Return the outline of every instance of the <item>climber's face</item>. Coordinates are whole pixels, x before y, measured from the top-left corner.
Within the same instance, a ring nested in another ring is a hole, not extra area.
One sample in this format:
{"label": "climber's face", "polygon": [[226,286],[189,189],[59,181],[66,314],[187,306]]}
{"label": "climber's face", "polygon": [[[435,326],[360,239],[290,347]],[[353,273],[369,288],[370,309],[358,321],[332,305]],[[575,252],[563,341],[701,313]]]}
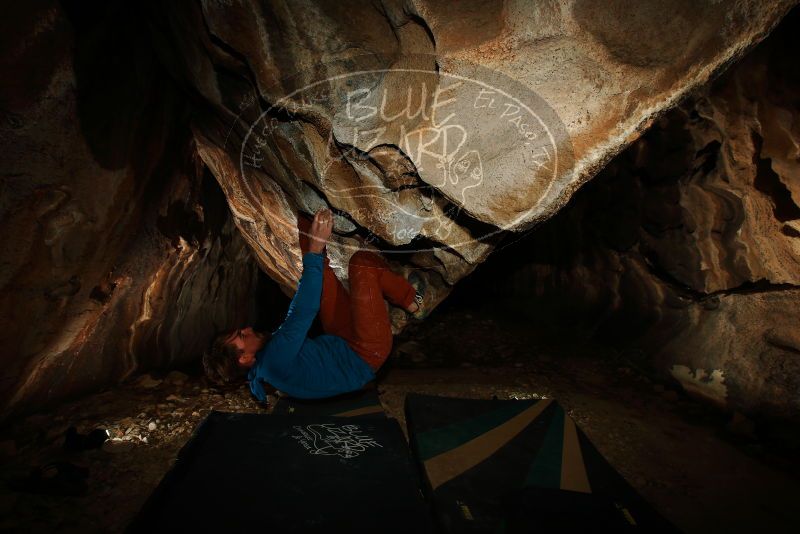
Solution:
{"label": "climber's face", "polygon": [[256,360],[255,354],[266,344],[266,337],[263,333],[256,332],[250,327],[235,330],[228,339],[227,337],[226,343],[236,347],[238,363],[245,367],[251,367],[255,364]]}

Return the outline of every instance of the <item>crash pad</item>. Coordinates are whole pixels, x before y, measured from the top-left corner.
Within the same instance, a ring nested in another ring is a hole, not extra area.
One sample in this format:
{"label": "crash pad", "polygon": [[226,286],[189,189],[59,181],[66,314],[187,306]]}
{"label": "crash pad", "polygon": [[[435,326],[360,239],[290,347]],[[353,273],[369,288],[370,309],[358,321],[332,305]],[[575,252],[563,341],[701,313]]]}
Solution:
{"label": "crash pad", "polygon": [[673,532],[674,528],[651,507],[600,454],[559,403],[551,399],[511,400],[477,400],[411,394],[406,397],[405,411],[412,450],[424,475],[426,494],[431,502],[437,522],[445,532],[540,532],[626,531]]}
{"label": "crash pad", "polygon": [[388,418],[354,420],[330,416],[247,414],[212,412],[197,429],[178,455],[173,467],[159,484],[129,528],[130,532],[350,532],[429,532],[431,528],[430,514],[419,488],[419,478],[398,423]]}
{"label": "crash pad", "polygon": [[368,417],[387,417],[380,402],[377,390],[373,389],[362,390],[330,398],[309,400],[286,397],[279,399],[273,411],[274,414],[293,415],[326,415],[355,418]]}

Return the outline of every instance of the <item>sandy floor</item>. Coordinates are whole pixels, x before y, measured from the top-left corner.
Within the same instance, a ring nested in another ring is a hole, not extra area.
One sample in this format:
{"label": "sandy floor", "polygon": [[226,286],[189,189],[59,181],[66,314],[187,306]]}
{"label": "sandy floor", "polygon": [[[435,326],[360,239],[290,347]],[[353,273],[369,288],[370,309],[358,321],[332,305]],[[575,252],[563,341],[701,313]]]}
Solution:
{"label": "sandy floor", "polygon": [[[378,385],[381,399],[388,413],[404,424],[402,409],[405,394],[411,391],[452,396],[482,398],[528,398],[542,396],[558,399],[609,461],[666,517],[686,532],[796,532],[800,526],[798,461],[778,454],[751,432],[747,421],[726,428],[727,418],[658,383],[614,352],[577,339],[571,341],[504,320],[489,311],[449,309],[435,312],[428,321],[398,337],[391,364]],[[0,473],[3,485],[50,461],[64,460],[89,468],[88,493],[79,497],[52,497],[0,489],[0,530],[91,532],[121,531],[147,498],[195,427],[210,410],[269,412],[251,399],[245,386],[225,391],[209,387],[202,378],[175,373],[160,378],[144,377],[138,382],[76,401],[44,414],[30,416],[4,428],[0,444],[3,463]],[[65,430],[73,424],[83,433],[98,427],[108,429],[112,438],[101,449],[70,454],[61,450]]]}

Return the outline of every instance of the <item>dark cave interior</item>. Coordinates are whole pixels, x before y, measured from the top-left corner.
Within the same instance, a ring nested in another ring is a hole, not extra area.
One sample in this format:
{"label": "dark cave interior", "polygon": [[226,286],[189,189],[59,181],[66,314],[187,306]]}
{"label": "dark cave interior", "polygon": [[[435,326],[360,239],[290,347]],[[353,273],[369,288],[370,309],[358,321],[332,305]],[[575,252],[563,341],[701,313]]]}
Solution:
{"label": "dark cave interior", "polygon": [[[374,385],[384,411],[407,432],[404,404],[409,394],[519,401],[555,399],[621,476],[674,526],[688,532],[797,531],[800,488],[800,174],[800,77],[795,56],[800,44],[800,8],[775,0],[775,25],[731,44],[715,37],[703,46],[746,51],[716,64],[698,52],[672,56],[649,46],[616,43],[618,26],[598,30],[589,45],[610,47],[606,58],[671,80],[663,94],[622,86],[628,113],[644,113],[627,100],[673,101],[644,117],[640,129],[620,137],[610,118],[591,125],[618,143],[598,158],[586,183],[574,183],[563,205],[547,206],[539,220],[511,229],[476,215],[484,205],[460,206],[453,196],[434,197],[408,156],[404,174],[381,176],[383,189],[405,202],[412,197],[467,235],[495,234],[462,249],[428,229],[411,242],[392,241],[379,219],[361,218],[358,194],[338,204],[325,182],[314,182],[304,174],[329,147],[308,141],[335,121],[317,109],[278,117],[289,134],[275,142],[275,169],[262,168],[249,183],[224,151],[247,138],[237,125],[254,122],[283,88],[273,77],[287,79],[332,53],[383,46],[377,21],[390,25],[395,55],[433,45],[442,58],[492,41],[509,14],[472,2],[444,15],[428,2],[380,2],[371,7],[310,1],[302,32],[292,37],[283,25],[297,14],[281,2],[88,2],[44,0],[11,6],[4,22],[0,138],[3,148],[0,221],[4,237],[0,274],[3,412],[0,421],[0,529],[11,531],[124,531],[210,412],[273,414],[277,399],[258,404],[245,381],[219,386],[204,376],[202,358],[216,333],[245,325],[270,333],[284,321],[299,276],[295,218],[325,205],[335,209],[332,263],[347,265],[339,250],[355,244],[384,252],[395,271],[425,273],[432,309],[424,320],[412,320],[396,306],[387,306],[395,341]],[[89,473],[77,488],[19,489],[54,461]],[[374,166],[367,172],[351,161],[334,175],[342,188],[374,176],[384,154],[359,151]],[[106,430],[98,448],[80,451],[64,448],[65,438],[76,431]],[[577,152],[594,155],[587,134],[572,121],[566,127]],[[576,1],[573,25],[571,40],[585,39],[588,24]],[[719,23],[710,7],[698,10],[698,31]],[[677,70],[713,72],[704,83],[689,84]],[[665,3],[650,0],[637,21],[650,20]],[[744,35],[745,22],[732,18],[725,35]],[[347,23],[353,9],[364,9],[364,25]],[[608,12],[639,9],[620,0]],[[519,55],[540,56],[518,39]],[[326,334],[318,317],[308,336]],[[582,104],[558,102],[559,113]],[[237,8],[259,4],[259,9],[244,15]],[[253,24],[265,34],[260,45]]]}

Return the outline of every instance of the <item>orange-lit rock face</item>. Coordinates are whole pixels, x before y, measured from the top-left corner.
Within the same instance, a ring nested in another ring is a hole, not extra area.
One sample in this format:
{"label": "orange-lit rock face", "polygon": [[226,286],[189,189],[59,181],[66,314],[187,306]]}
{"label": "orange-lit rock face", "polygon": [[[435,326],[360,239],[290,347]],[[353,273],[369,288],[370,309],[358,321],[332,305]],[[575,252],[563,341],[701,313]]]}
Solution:
{"label": "orange-lit rock face", "polygon": [[147,38],[132,26],[110,24],[136,15],[114,6],[94,24],[83,25],[57,3],[39,9],[20,4],[7,22],[16,21],[4,34],[14,46],[2,64],[2,114],[2,178],[0,182],[0,310],[0,417],[108,385],[142,369],[180,365],[197,360],[215,331],[247,320],[258,267],[231,220],[224,197],[214,179],[198,162],[185,116],[186,105],[159,68]]}
{"label": "orange-lit rock face", "polygon": [[504,232],[524,230],[556,213],[579,187],[664,111],[690,90],[705,82],[768,32],[795,1],[690,2],[621,0],[603,4],[589,1],[535,2],[383,2],[380,8],[350,2],[205,2],[195,15],[202,36],[195,38],[193,84],[208,101],[207,113],[197,116],[194,129],[201,156],[223,186],[236,222],[267,273],[286,286],[293,286],[300,272],[294,222],[298,212],[311,213],[325,204],[337,210],[335,242],[329,249],[343,278],[348,257],[359,247],[377,247],[392,255],[401,270],[413,265],[424,268],[438,303],[455,283],[486,258]]}

